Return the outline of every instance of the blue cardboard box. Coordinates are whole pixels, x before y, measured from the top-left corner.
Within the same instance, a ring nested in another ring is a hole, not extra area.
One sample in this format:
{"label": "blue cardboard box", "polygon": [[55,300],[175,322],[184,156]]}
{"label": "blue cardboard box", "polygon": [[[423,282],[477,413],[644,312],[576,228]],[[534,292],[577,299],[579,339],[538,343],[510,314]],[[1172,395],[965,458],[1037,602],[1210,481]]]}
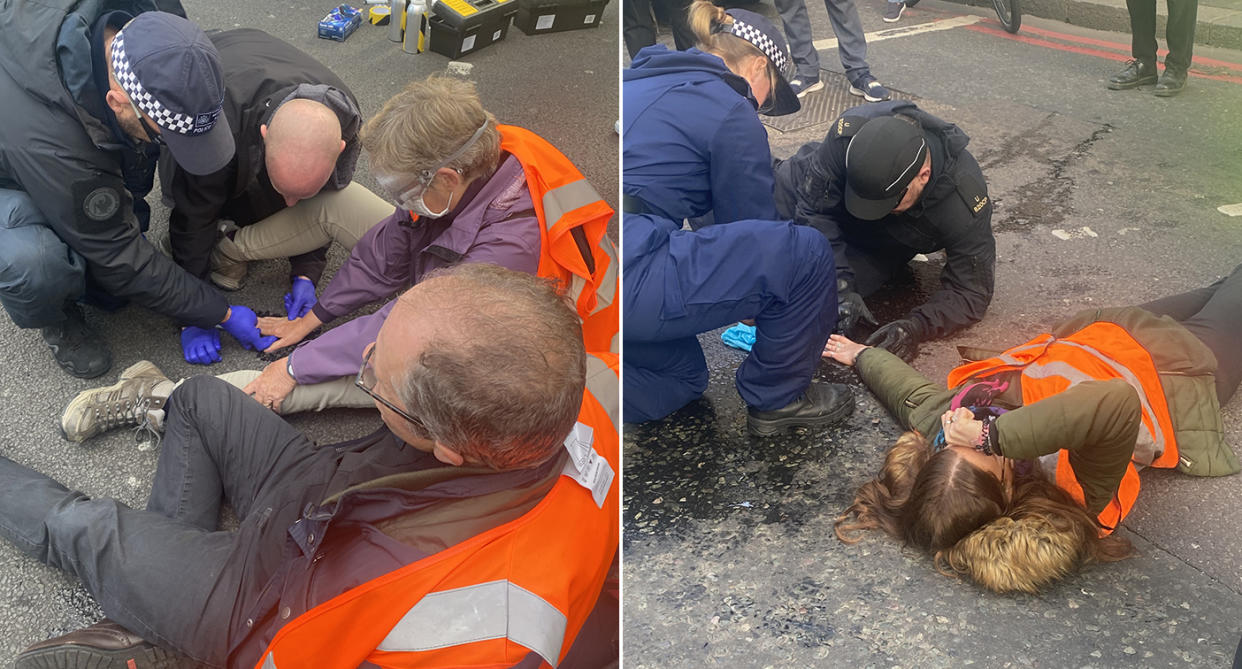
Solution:
{"label": "blue cardboard box", "polygon": [[318,37],[340,41],[344,41],[362,22],[362,11],[345,4],[343,4],[332,10],[318,25]]}

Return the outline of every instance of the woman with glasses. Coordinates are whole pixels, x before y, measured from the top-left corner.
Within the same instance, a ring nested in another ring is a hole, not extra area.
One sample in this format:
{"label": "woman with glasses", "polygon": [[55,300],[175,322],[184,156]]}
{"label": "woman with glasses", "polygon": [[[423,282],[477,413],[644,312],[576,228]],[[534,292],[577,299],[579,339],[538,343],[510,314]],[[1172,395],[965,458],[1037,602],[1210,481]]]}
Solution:
{"label": "woman with glasses", "polygon": [[848,543],[858,542],[857,530],[877,529],[933,555],[937,566],[951,569],[992,590],[1034,592],[1085,563],[1118,560],[1133,553],[1129,541],[1113,532],[1132,508],[1139,491],[1138,467],[1174,468],[1194,476],[1222,476],[1239,472],[1238,460],[1224,438],[1221,409],[1235,393],[1242,378],[1242,269],[1240,265],[1231,275],[1203,289],[1133,307],[1085,310],[1052,331],[1002,352],[960,348],[961,355],[972,360],[950,372],[946,388],[929,381],[891,353],[833,334],[824,356],[853,367],[865,384],[908,430],[888,453],[878,477],[860,487],[853,503],[837,521],[837,536]]}

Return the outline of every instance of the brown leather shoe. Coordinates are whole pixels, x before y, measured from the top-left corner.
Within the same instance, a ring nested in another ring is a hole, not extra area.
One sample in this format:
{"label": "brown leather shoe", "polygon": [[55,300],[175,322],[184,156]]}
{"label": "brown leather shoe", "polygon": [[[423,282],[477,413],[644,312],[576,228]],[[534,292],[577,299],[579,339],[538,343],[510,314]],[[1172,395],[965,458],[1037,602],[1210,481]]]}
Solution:
{"label": "brown leather shoe", "polygon": [[14,669],[188,669],[199,666],[185,657],[152,645],[115,622],[105,619],[91,626],[28,647],[15,660]]}

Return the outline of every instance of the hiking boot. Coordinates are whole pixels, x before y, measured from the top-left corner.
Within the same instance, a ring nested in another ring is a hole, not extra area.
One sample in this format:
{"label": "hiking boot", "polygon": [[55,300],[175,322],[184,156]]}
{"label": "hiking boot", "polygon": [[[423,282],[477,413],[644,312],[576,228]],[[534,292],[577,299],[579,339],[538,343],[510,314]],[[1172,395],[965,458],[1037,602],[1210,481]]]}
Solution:
{"label": "hiking boot", "polygon": [[826,426],[839,421],[852,413],[854,406],[852,395],[847,386],[839,384],[812,382],[810,386],[794,401],[782,408],[769,411],[758,411],[753,408],[748,409],[748,427],[751,433],[760,436],[768,436],[773,435],[788,427],[817,427]]}
{"label": "hiking boot", "polygon": [[886,22],[893,23],[898,21],[907,6],[905,2],[890,2],[887,3],[885,12],[883,16],[883,21]]}
{"label": "hiking boot", "polygon": [[81,392],[66,406],[61,419],[61,431],[66,440],[79,443],[93,436],[117,427],[136,426],[139,437],[144,433],[158,438],[164,423],[164,406],[174,385],[152,362],[142,360],[124,370],[118,382],[110,386]]}
{"label": "hiking boot", "polygon": [[1144,85],[1154,84],[1157,80],[1157,70],[1155,62],[1149,62],[1136,59],[1129,60],[1123,69],[1109,79],[1108,88],[1114,90],[1125,90]]}
{"label": "hiking boot", "polygon": [[81,307],[75,303],[67,303],[65,307],[65,319],[60,324],[41,328],[42,336],[52,351],[54,358],[61,367],[73,376],[85,379],[94,378],[103,374],[110,369],[112,361],[110,352],[106,344],[93,329],[87,325]]}
{"label": "hiking boot", "polygon": [[243,287],[248,270],[248,264],[245,260],[241,260],[242,254],[239,248],[231,238],[226,235],[221,237],[213,249],[210,258],[210,280],[222,289],[230,291],[239,290]]}
{"label": "hiking boot", "polygon": [[799,99],[803,98],[810,93],[820,90],[824,88],[824,83],[817,78],[813,79],[798,77],[789,82],[790,87]]}
{"label": "hiking boot", "polygon": [[91,626],[30,646],[19,654],[14,663],[14,669],[172,669],[198,666],[191,659],[152,645],[115,622],[105,619]]}
{"label": "hiking boot", "polygon": [[1187,78],[1187,72],[1172,70],[1166,67],[1160,76],[1154,90],[1154,95],[1162,97],[1170,97],[1178,95],[1186,86]]}
{"label": "hiking boot", "polygon": [[868,74],[863,76],[851,83],[849,91],[852,95],[863,97],[868,102],[877,102],[886,101],[891,99],[891,92],[886,88],[873,76]]}

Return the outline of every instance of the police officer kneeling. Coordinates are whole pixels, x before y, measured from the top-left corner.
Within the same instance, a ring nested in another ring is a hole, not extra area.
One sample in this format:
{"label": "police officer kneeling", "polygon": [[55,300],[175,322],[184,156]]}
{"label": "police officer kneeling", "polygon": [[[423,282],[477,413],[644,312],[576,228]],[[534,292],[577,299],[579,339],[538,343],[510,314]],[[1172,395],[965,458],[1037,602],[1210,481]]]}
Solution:
{"label": "police officer kneeling", "polygon": [[836,266],[839,312],[838,331],[846,333],[862,319],[877,324],[864,301],[898,272],[917,254],[943,250],[947,253],[939,290],[902,318],[883,325],[865,342],[910,359],[919,341],[944,336],[981,319],[993,295],[995,244],[990,223],[992,208],[980,166],[966,148],[969,138],[960,128],[923,111],[903,100],[848,109],[833,125],[823,142],[804,145],[795,156],[776,164],[776,204],[781,216],[816,227],[831,242]]}

